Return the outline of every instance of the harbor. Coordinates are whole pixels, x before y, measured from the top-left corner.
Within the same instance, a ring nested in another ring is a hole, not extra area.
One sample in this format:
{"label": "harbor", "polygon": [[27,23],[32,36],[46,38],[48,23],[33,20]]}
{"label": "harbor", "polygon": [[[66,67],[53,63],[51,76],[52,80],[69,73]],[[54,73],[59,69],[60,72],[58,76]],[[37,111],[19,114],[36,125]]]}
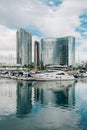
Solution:
{"label": "harbor", "polygon": [[32,70],[24,68],[18,68],[20,69],[16,68],[0,68],[0,78],[5,78],[17,80],[30,81],[62,81],[73,80],[77,80],[78,78],[82,78],[87,77],[87,71],[85,70],[81,71],[83,70],[75,70],[71,71],[67,69],[68,70],[58,69],[54,69],[50,68],[52,69],[40,70]]}
{"label": "harbor", "polygon": [[14,0],[16,1],[8,0],[0,0],[0,130],[87,130],[87,0],[24,0]]}

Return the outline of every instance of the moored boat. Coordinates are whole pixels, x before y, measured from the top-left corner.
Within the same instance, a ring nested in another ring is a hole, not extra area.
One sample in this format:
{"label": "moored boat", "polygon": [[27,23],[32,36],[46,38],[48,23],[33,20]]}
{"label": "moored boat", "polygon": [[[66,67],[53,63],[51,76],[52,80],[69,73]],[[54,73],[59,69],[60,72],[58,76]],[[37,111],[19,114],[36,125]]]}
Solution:
{"label": "moored boat", "polygon": [[64,71],[54,70],[47,70],[49,71],[39,73],[31,74],[34,79],[35,77],[35,80],[59,80],[57,81],[66,80],[75,80],[75,77],[73,75],[69,75],[68,73]]}

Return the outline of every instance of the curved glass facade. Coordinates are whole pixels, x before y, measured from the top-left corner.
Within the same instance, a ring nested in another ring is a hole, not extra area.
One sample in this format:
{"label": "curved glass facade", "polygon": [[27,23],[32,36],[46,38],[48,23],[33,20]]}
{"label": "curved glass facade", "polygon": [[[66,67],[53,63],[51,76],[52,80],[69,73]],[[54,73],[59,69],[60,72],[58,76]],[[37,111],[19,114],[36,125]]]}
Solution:
{"label": "curved glass facade", "polygon": [[59,38],[46,38],[41,40],[41,61],[43,65],[43,66],[48,65],[54,64],[65,65],[70,66],[70,65],[74,66],[75,62],[75,38],[70,36],[69,37]]}

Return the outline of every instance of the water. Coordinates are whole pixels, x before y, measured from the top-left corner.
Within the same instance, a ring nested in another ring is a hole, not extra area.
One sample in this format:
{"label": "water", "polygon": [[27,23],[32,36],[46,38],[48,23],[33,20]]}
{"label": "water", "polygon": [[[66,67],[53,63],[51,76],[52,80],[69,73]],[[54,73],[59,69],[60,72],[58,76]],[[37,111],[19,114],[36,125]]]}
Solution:
{"label": "water", "polygon": [[87,80],[85,77],[84,79],[80,79],[76,82],[70,81],[65,81],[59,82],[61,81],[39,82],[31,82],[19,81],[8,79],[0,79],[0,130],[87,130]]}

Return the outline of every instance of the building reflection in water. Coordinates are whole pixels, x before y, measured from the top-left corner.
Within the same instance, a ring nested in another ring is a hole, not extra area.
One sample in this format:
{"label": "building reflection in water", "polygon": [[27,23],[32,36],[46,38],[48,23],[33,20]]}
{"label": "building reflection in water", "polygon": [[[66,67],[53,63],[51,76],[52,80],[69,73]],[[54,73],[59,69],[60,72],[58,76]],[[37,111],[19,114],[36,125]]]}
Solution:
{"label": "building reflection in water", "polygon": [[31,99],[32,95],[32,89],[31,85],[32,87],[32,82],[30,82],[18,81],[17,84],[17,116],[19,117],[23,117],[27,115],[27,114],[31,112],[32,107],[32,103]]}
{"label": "building reflection in water", "polygon": [[[23,117],[30,113],[34,110],[36,109],[37,110],[41,109],[41,105],[50,105],[56,107],[62,106],[65,107],[73,107],[75,104],[75,82],[71,81],[65,81],[59,82],[61,81],[50,82],[46,81],[48,82],[28,82],[18,81],[17,86],[17,116],[19,117]],[[39,105],[40,107],[40,108],[38,107]]]}
{"label": "building reflection in water", "polygon": [[52,82],[54,81],[50,82],[35,82],[33,86],[35,90],[35,99],[39,101],[39,102],[44,105],[48,105],[57,106],[55,107],[60,106],[73,107],[75,104],[75,82],[71,81],[61,81],[63,82],[59,81]]}

